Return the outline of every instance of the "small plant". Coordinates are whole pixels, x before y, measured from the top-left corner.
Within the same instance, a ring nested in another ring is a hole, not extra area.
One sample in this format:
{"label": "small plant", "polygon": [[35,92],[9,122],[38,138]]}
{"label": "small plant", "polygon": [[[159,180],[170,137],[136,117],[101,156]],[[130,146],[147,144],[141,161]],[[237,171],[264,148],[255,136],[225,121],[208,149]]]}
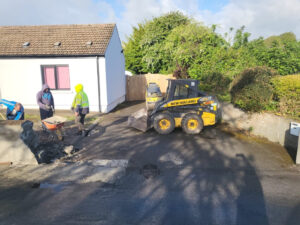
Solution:
{"label": "small plant", "polygon": [[227,102],[231,102],[231,95],[228,93],[224,94],[218,94],[217,97],[220,101]]}
{"label": "small plant", "polygon": [[251,125],[248,130],[249,133],[253,132],[254,129]]}

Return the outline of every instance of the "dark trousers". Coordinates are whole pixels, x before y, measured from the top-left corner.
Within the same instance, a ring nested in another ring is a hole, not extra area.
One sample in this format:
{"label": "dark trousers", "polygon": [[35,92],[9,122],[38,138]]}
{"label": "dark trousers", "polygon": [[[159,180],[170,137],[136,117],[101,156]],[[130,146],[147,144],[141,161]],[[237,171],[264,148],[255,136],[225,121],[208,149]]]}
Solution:
{"label": "dark trousers", "polygon": [[80,114],[80,121],[79,119],[80,123],[84,125],[84,122],[86,114]]}
{"label": "dark trousers", "polygon": [[77,117],[76,115],[75,122],[77,124],[78,128],[80,131],[84,130],[84,122],[86,114],[79,113],[79,114]]}
{"label": "dark trousers", "polygon": [[51,110],[48,111],[41,108],[40,109],[40,114],[41,120],[43,120],[53,116],[53,111]]}

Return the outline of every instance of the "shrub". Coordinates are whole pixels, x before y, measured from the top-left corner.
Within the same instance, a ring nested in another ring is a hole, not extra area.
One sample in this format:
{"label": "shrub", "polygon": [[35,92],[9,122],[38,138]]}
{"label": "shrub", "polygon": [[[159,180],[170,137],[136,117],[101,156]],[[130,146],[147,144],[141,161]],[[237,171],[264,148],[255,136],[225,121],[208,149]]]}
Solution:
{"label": "shrub", "polygon": [[278,76],[272,78],[271,82],[274,88],[274,96],[279,102],[279,104],[278,109],[280,113],[298,117],[300,117],[300,74],[296,75]]}
{"label": "shrub", "polygon": [[231,92],[230,90],[232,103],[244,110],[258,112],[265,109],[269,109],[270,105],[272,105],[273,91],[273,87],[270,82],[271,78],[277,74],[275,71],[267,67],[256,67],[250,68],[245,70],[234,79],[232,83]]}
{"label": "shrub", "polygon": [[226,94],[228,94],[229,84],[231,83],[231,79],[218,72],[215,72],[213,73],[200,78],[200,84],[199,86],[200,90],[206,91],[211,93],[223,95]]}

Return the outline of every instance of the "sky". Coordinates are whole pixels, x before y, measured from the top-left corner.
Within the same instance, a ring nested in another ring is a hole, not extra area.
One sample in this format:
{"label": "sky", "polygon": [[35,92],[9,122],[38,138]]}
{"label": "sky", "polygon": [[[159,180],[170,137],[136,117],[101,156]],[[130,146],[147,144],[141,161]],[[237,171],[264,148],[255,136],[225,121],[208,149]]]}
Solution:
{"label": "sky", "polygon": [[132,31],[132,27],[144,21],[171,11],[179,11],[209,26],[213,24],[217,24],[217,31],[221,33],[227,32],[231,26],[236,29],[244,25],[246,26],[246,31],[251,33],[251,39],[262,36],[267,37],[271,35],[277,35],[286,32],[294,32],[299,40],[300,36],[300,0],[0,0],[0,25],[38,25],[61,24],[75,24],[116,23],[122,41],[126,41]]}

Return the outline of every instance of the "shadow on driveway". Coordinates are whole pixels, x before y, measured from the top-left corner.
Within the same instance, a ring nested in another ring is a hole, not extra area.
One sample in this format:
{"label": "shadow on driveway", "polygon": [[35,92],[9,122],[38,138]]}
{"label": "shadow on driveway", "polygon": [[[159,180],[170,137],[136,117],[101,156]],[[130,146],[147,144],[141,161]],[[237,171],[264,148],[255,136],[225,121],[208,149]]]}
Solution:
{"label": "shadow on driveway", "polygon": [[[185,134],[179,129],[168,135],[159,135],[151,129],[146,134],[126,127],[126,116],[121,110],[110,115],[109,119],[104,119],[98,134],[86,138],[84,142],[86,150],[80,152],[81,160],[98,159],[129,159],[129,167],[125,176],[116,184],[109,186],[98,183],[82,184],[74,184],[66,187],[58,193],[51,190],[33,189],[23,184],[15,185],[9,188],[2,184],[0,191],[0,220],[3,224],[120,224],[125,225],[144,224],[178,225],[221,224],[228,225],[235,224],[240,225],[247,224],[252,225],[285,224],[286,215],[275,215],[274,223],[269,223],[263,189],[255,164],[258,159],[255,155],[257,151],[262,151],[263,147],[255,143],[246,143],[220,131],[213,127],[216,138],[205,138],[205,134],[192,136]],[[153,176],[144,176],[143,169],[147,165],[153,165]],[[297,217],[298,208],[291,214],[288,224],[297,224]],[[209,128],[204,132],[210,132]]]}

